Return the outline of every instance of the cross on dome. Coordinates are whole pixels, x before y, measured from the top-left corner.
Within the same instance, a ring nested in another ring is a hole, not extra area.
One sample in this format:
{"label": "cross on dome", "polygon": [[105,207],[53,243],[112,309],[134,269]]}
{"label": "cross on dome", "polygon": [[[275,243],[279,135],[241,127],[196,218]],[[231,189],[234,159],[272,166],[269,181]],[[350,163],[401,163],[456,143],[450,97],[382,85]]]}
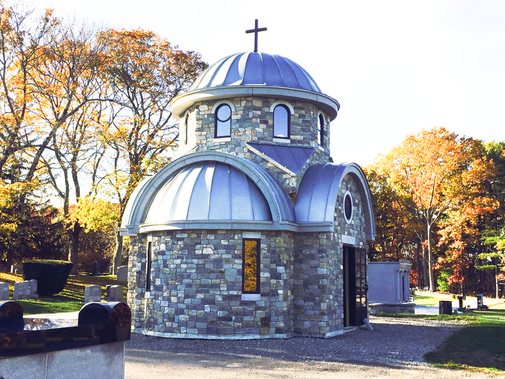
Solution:
{"label": "cross on dome", "polygon": [[267,29],[266,27],[262,28],[258,28],[258,19],[255,19],[255,27],[254,29],[246,30],[247,35],[248,34],[251,33],[255,33],[255,39],[254,52],[258,52],[258,33],[263,31],[267,31]]}

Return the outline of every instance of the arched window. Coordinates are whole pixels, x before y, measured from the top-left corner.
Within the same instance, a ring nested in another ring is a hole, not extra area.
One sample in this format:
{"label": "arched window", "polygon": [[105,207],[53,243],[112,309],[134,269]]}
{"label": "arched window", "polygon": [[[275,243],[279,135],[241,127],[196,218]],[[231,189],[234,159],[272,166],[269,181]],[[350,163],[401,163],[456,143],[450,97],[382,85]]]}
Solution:
{"label": "arched window", "polygon": [[229,105],[225,104],[220,104],[215,113],[215,137],[231,137],[231,109]]}
{"label": "arched window", "polygon": [[290,112],[288,108],[284,105],[277,105],[274,110],[274,137],[279,138],[290,138]]}
{"label": "arched window", "polygon": [[321,114],[319,114],[318,127],[318,144],[321,146],[323,146],[324,140],[324,124],[325,126],[324,120],[324,116]]}

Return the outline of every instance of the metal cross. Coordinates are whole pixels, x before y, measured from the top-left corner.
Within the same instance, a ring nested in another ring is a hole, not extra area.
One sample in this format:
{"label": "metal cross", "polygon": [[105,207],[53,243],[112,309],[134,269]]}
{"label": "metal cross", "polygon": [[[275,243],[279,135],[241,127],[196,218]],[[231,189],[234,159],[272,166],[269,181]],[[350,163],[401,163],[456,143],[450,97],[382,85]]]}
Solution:
{"label": "metal cross", "polygon": [[254,29],[246,30],[246,33],[255,33],[255,39],[254,52],[258,52],[258,33],[264,31],[268,30],[267,29],[266,27],[264,28],[258,28],[258,19],[255,19],[255,27]]}

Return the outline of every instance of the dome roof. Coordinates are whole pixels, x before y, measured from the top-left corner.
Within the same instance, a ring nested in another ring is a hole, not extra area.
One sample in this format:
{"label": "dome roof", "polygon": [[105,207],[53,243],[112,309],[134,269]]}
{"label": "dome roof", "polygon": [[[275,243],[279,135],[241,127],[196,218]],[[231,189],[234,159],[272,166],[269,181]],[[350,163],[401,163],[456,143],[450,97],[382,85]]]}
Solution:
{"label": "dome roof", "polygon": [[309,73],[296,63],[289,59],[281,56],[254,52],[247,53],[238,53],[224,58],[209,67],[192,85],[191,90],[224,86],[262,85],[292,88],[307,90],[321,93],[321,90]]}
{"label": "dome roof", "polygon": [[244,173],[229,165],[217,162],[203,162],[189,165],[171,176],[165,184],[157,193],[147,213],[146,224],[156,224],[174,221],[195,220],[220,220],[271,221],[272,219],[267,201],[257,186]]}
{"label": "dome roof", "polygon": [[231,55],[212,65],[196,79],[189,91],[180,94],[173,99],[170,105],[174,116],[179,119],[185,114],[186,110],[198,102],[213,99],[228,99],[236,97],[265,97],[290,100],[311,102],[329,115],[330,121],[336,118],[340,105],[337,100],[323,93],[309,73],[300,66],[291,60],[280,56],[263,53],[250,52]]}

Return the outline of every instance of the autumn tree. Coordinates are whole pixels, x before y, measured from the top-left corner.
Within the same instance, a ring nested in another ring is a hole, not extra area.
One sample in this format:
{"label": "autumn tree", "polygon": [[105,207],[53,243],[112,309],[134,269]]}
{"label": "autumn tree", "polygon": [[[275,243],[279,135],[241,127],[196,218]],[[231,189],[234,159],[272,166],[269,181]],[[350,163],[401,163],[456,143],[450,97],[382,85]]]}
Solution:
{"label": "autumn tree", "polygon": [[2,111],[0,115],[0,179],[11,182],[18,181],[30,181],[34,175],[34,169],[27,179],[27,168],[32,165],[33,152],[39,141],[39,132],[41,125],[33,114],[32,109],[35,104],[35,85],[32,74],[39,64],[43,48],[51,43],[51,32],[60,22],[52,16],[52,12],[47,10],[42,14],[20,7],[10,7],[1,2],[0,7],[0,103]]}
{"label": "autumn tree", "polygon": [[398,207],[405,213],[409,213],[417,226],[414,230],[423,244],[428,264],[428,272],[430,288],[433,292],[436,288],[433,270],[435,264],[433,253],[435,235],[434,230],[441,222],[458,215],[476,212],[487,212],[493,208],[492,200],[487,199],[480,191],[482,182],[490,178],[493,168],[493,163],[479,156],[480,142],[451,133],[444,128],[439,127],[408,136],[402,143],[377,161],[378,173],[386,178],[388,183],[397,195]]}
{"label": "autumn tree", "polygon": [[[178,135],[178,126],[171,116],[170,101],[182,91],[187,89],[206,66],[199,54],[191,51],[183,52],[166,40],[149,31],[139,30],[110,30],[99,34],[99,41],[105,45],[105,65],[103,73],[109,81],[110,97],[110,121],[105,124],[101,135],[111,150],[108,156],[112,170],[108,178],[108,183],[120,205],[120,213],[121,217],[131,194],[141,179],[168,163],[170,158],[166,153],[175,146]],[[118,236],[118,252],[115,259],[115,268],[121,263],[122,239]]]}

